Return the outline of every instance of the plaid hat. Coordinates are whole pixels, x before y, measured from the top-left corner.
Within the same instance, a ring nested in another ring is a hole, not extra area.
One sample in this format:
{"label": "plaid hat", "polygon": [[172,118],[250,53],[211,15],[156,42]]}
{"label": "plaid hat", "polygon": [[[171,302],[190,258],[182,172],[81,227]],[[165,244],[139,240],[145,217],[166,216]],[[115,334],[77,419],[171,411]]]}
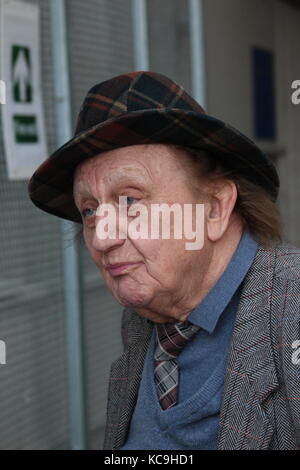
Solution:
{"label": "plaid hat", "polygon": [[139,71],[118,76],[96,85],[90,89],[83,103],[79,113],[74,137],[61,147],[40,165],[32,176],[28,185],[29,195],[36,207],[59,217],[81,223],[81,216],[75,205],[73,197],[73,176],[76,165],[102,152],[125,146],[153,143],[175,144],[203,150],[216,156],[224,168],[243,176],[266,190],[272,200],[276,200],[279,187],[279,178],[273,163],[253,142],[238,131],[222,121],[206,114],[202,107],[186,93],[181,85],[161,74],[145,71]]}

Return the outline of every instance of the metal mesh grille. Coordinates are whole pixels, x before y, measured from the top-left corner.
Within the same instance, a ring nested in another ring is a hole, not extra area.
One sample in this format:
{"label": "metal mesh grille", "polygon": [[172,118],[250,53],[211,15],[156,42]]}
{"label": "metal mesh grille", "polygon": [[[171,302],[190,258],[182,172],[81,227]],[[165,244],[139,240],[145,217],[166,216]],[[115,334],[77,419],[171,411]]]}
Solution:
{"label": "metal mesh grille", "polygon": [[[35,208],[28,198],[27,181],[8,182],[2,140],[0,140],[0,200],[1,204],[0,253],[0,339],[6,342],[6,366],[1,366],[0,409],[0,449],[39,449],[66,448],[68,444],[68,408],[62,254],[63,246],[59,219],[48,215]],[[113,10],[109,0],[91,0],[85,1],[73,0],[67,4],[72,95],[74,115],[74,121],[82,100],[89,87],[109,77],[132,69],[131,19],[130,0],[115,0]],[[82,246],[84,278],[84,310],[88,404],[90,440],[90,447],[101,448],[106,408],[107,381],[110,364],[121,353],[120,325],[121,309],[103,284],[99,274],[89,258],[86,249]],[[43,96],[49,154],[55,149],[55,138],[49,0],[30,1],[41,5],[41,41]]]}
{"label": "metal mesh grille", "polygon": [[[1,135],[0,148],[0,199],[1,203],[0,254],[0,337],[6,342],[7,354],[7,365],[1,367],[0,408],[0,449],[54,448],[65,445],[67,437],[67,406],[62,284],[61,243],[59,232],[59,221],[48,217],[32,205],[28,198],[26,181],[16,182],[8,182],[4,154],[3,141]],[[51,63],[48,2],[43,1],[41,11],[42,47],[42,73],[44,86],[45,114],[49,147],[54,147],[54,137],[51,77]]]}
{"label": "metal mesh grille", "polygon": [[[74,121],[87,91],[93,85],[116,75],[130,71],[133,67],[131,27],[131,0],[114,0],[112,9],[112,2],[108,0],[103,1],[93,0],[84,3],[79,0],[68,1],[68,17],[69,45],[71,54],[70,59]],[[88,256],[87,250],[83,249],[84,282],[85,286],[84,298],[85,320],[85,333],[88,401],[90,440],[92,448],[102,448],[103,428],[105,422],[108,376],[111,362],[121,353],[120,322],[122,309],[105,287],[96,268]]]}

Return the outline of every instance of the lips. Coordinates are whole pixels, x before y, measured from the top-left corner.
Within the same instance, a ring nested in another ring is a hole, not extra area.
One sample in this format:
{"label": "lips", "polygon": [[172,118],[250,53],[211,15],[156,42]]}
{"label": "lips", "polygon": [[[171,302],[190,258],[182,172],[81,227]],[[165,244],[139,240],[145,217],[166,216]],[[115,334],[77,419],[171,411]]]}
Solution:
{"label": "lips", "polygon": [[123,263],[107,264],[106,267],[112,276],[116,276],[121,274],[128,270],[129,270],[134,266],[141,264],[141,262],[125,262]]}

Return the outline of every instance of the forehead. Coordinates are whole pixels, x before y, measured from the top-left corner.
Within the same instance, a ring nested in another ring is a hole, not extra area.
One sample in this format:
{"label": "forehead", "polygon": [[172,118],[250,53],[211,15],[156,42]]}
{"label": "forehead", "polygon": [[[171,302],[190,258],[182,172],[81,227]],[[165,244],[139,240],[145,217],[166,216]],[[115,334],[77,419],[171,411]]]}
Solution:
{"label": "forehead", "polygon": [[88,184],[92,184],[101,177],[102,183],[111,183],[120,182],[126,179],[130,180],[145,181],[161,177],[167,172],[173,171],[178,174],[178,164],[176,152],[172,146],[161,144],[149,144],[147,145],[140,145],[124,147],[103,153],[91,158],[77,166],[74,175],[74,192],[77,192]]}

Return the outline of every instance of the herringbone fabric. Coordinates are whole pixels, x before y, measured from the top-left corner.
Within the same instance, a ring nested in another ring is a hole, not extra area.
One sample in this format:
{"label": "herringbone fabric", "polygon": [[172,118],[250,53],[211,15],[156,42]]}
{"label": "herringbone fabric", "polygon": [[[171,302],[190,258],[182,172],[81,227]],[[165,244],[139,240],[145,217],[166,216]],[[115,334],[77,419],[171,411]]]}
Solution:
{"label": "herringbone fabric", "polygon": [[191,340],[200,328],[187,321],[181,322],[161,324],[156,324],[156,332],[157,344],[154,356],[154,374],[158,397],[161,406],[163,410],[170,408],[177,404],[178,397],[179,375],[179,370],[177,357],[190,340]]}

